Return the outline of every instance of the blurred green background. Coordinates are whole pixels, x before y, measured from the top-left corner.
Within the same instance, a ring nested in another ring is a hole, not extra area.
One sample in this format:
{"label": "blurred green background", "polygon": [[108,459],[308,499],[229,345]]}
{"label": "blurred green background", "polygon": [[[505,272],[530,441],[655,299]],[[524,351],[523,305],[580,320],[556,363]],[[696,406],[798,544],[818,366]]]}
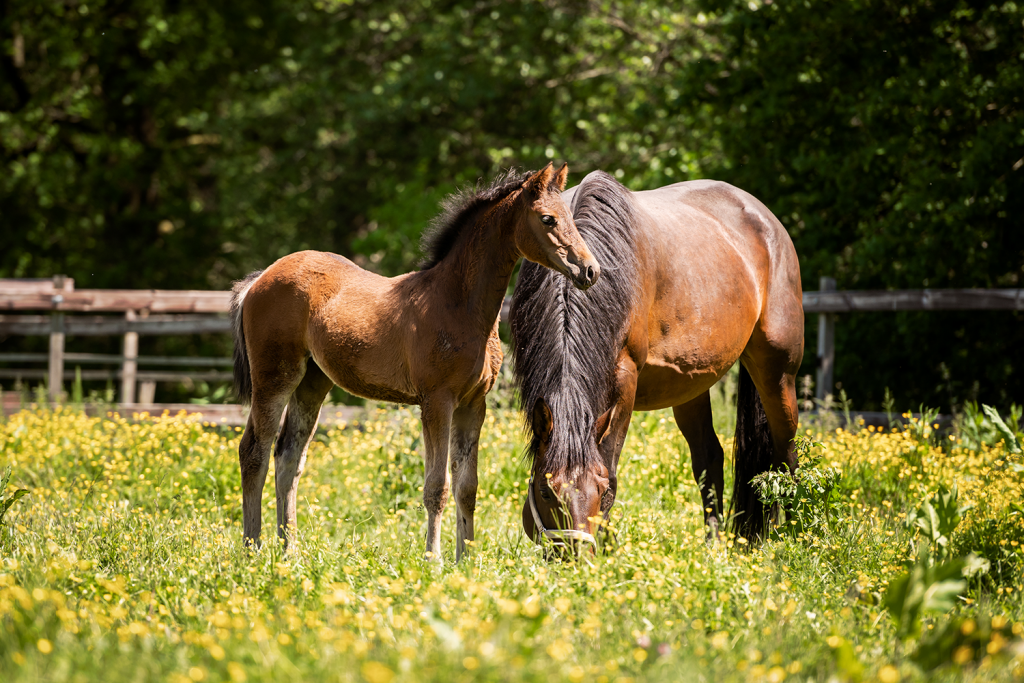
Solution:
{"label": "blurred green background", "polygon": [[[1008,2],[846,0],[638,2],[555,0],[488,1],[0,0],[0,277],[72,276],[78,288],[228,288],[231,281],[292,251],[310,248],[339,252],[376,271],[392,275],[416,267],[419,235],[446,193],[512,165],[536,169],[551,159],[569,161],[572,185],[593,169],[605,169],[636,190],[705,176],[729,181],[760,197],[788,227],[800,256],[805,289],[817,289],[819,276],[835,276],[840,289],[1020,287],[1024,269],[1024,5]],[[1024,314],[1007,312],[935,313],[862,313],[838,318],[836,378],[858,408],[878,407],[888,386],[902,408],[922,402],[948,411],[972,399],[1002,405],[1024,398]],[[227,354],[231,341],[223,338],[144,338],[142,353]],[[809,316],[806,373],[812,373],[817,316]],[[46,339],[0,339],[3,350],[33,349]],[[113,350],[118,340],[82,340],[75,350]]]}

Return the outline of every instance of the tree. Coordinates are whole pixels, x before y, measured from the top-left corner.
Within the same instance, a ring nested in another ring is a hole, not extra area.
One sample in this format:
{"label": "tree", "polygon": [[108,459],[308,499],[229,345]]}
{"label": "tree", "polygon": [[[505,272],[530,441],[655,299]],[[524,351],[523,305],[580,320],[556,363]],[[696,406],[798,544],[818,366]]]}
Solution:
{"label": "tree", "polygon": [[[770,2],[709,1],[722,47],[681,71],[678,83],[690,100],[711,108],[708,123],[722,143],[722,162],[702,166],[703,173],[726,178],[763,199],[788,226],[800,256],[805,289],[816,289],[819,275],[836,276],[839,289],[1018,287],[1024,270],[1024,232],[1019,225],[1024,205],[1024,42],[1021,31],[1024,8],[1016,4],[943,0],[896,2],[881,0]],[[879,402],[887,385],[902,399],[948,406],[978,395],[1003,403],[1024,393],[1024,373],[1015,359],[1024,343],[1024,318],[1018,313],[930,313],[864,314],[841,318],[837,333],[837,378],[859,406]]]}

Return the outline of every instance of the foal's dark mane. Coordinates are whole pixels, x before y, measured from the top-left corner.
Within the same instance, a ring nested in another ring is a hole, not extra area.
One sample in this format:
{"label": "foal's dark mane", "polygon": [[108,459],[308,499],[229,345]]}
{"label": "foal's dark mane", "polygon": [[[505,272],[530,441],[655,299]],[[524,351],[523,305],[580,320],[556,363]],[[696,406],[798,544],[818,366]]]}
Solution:
{"label": "foal's dark mane", "polygon": [[452,250],[463,232],[477,224],[476,219],[480,211],[503,199],[519,188],[534,172],[521,172],[511,168],[496,177],[487,187],[477,185],[464,188],[450,195],[443,200],[441,213],[433,219],[421,238],[421,248],[426,257],[421,266],[421,270],[427,270],[441,262]]}
{"label": "foal's dark mane", "polygon": [[555,418],[544,469],[549,472],[576,472],[587,465],[589,436],[597,417],[611,406],[616,361],[628,329],[630,313],[638,293],[640,280],[637,253],[637,213],[628,190],[606,173],[596,171],[587,176],[576,191],[572,208],[575,225],[603,269],[599,281],[585,293],[574,288],[567,278],[531,262],[523,261],[510,310],[514,371],[531,440],[530,457],[536,459],[540,446],[532,407],[543,396]]}

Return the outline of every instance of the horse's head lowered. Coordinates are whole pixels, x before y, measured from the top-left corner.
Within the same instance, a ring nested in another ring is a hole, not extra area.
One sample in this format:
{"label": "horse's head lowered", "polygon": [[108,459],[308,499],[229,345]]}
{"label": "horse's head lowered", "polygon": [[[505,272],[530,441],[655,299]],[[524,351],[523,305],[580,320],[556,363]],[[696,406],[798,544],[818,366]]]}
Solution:
{"label": "horse's head lowered", "polygon": [[552,412],[544,398],[538,398],[534,405],[532,419],[534,430],[534,459],[527,499],[524,504],[522,515],[524,528],[528,536],[539,543],[543,537],[556,545],[573,546],[574,542],[588,543],[596,547],[596,535],[603,519],[602,501],[609,489],[610,473],[599,452],[599,446],[610,433],[615,407],[598,416],[584,443],[577,445],[586,451],[583,458],[576,459],[584,464],[572,469],[558,466],[565,459],[552,457],[552,437],[554,426]]}
{"label": "horse's head lowered", "polygon": [[600,274],[600,267],[576,228],[571,212],[561,196],[568,174],[567,164],[555,172],[550,162],[546,167],[531,175],[523,182],[521,197],[527,203],[528,209],[516,230],[515,239],[516,245],[525,258],[567,276],[578,289],[585,290],[597,282]]}

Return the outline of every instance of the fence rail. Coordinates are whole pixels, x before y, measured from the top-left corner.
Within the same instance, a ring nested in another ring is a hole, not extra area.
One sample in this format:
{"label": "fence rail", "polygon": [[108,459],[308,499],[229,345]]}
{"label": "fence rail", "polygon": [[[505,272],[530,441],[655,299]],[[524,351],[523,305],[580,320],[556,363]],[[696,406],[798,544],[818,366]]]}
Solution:
{"label": "fence rail", "polygon": [[837,313],[861,311],[921,311],[944,310],[1024,310],[1024,289],[967,289],[867,291],[827,291],[823,286],[821,291],[810,291],[803,294],[804,313]]}
{"label": "fence rail", "polygon": [[[74,280],[59,275],[49,279],[21,280],[0,280],[0,311],[48,311],[48,314],[0,314],[0,336],[50,336],[49,354],[0,354],[0,363],[48,363],[47,369],[0,369],[0,378],[47,378],[51,401],[62,392],[62,381],[75,375],[64,370],[64,363],[121,365],[120,370],[83,370],[82,379],[121,379],[121,404],[131,407],[135,402],[137,383],[140,402],[151,404],[156,381],[196,380],[219,381],[230,378],[230,373],[216,370],[197,372],[139,370],[140,365],[221,368],[230,367],[230,358],[175,358],[138,356],[138,335],[181,335],[230,332],[229,310],[231,293],[227,291],[192,290],[74,290]],[[1024,310],[1024,289],[966,289],[867,291],[836,291],[834,278],[821,278],[819,291],[803,292],[804,313],[819,315],[817,396],[822,399],[833,385],[835,323],[837,314],[862,311]],[[77,354],[64,352],[65,336],[123,336],[122,354]],[[121,316],[69,315],[64,314],[66,313],[117,313]],[[502,320],[507,319],[510,300],[506,297],[501,310]]]}
{"label": "fence rail", "polygon": [[[132,320],[110,316],[75,316],[66,318],[64,322],[65,334],[73,336],[116,336],[131,332],[143,335],[163,335],[215,333],[230,333],[230,320],[226,317],[207,314],[158,314]],[[0,314],[0,336],[45,336],[51,333],[51,315],[14,315]]]}

